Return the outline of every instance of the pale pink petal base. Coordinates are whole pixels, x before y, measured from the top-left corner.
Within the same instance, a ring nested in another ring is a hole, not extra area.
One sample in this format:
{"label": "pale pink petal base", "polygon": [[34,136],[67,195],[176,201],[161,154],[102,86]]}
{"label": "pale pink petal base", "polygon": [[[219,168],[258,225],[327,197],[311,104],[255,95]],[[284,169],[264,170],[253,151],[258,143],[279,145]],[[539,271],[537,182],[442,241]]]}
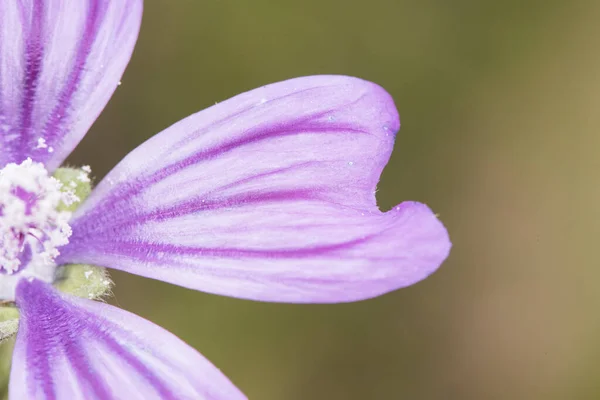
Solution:
{"label": "pale pink petal base", "polygon": [[164,400],[168,399],[211,400],[233,400],[246,398],[222,373],[196,351],[173,335],[154,324],[126,311],[101,303],[62,294],[43,282],[22,280],[18,287],[16,300],[21,313],[20,324],[13,356],[9,390],[11,399],[49,400],[60,399],[78,400],[91,399]]}

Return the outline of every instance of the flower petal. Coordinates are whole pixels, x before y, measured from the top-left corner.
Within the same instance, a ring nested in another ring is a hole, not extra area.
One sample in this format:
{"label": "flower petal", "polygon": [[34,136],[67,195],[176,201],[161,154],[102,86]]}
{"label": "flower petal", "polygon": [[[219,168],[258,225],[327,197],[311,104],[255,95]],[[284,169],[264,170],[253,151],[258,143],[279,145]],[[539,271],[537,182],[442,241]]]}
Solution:
{"label": "flower petal", "polygon": [[245,399],[244,395],[216,368],[196,351],[173,335],[154,324],[126,311],[101,303],[62,294],[44,282],[23,280],[19,283],[16,300],[22,314],[13,357],[9,389],[11,399],[133,399],[205,399]]}
{"label": "flower petal", "polygon": [[0,149],[0,167],[9,162],[19,162],[28,157],[43,163],[51,170],[59,166],[82,138],[104,107],[117,86],[132,53],[139,29],[142,11],[142,0],[21,0],[23,1],[0,1]]}
{"label": "flower petal", "polygon": [[392,150],[395,132],[399,129],[399,120],[393,101],[385,91],[374,84],[354,78],[335,76],[317,76],[291,80],[263,87],[236,97],[187,118],[146,142],[130,154],[107,175],[73,217],[71,243],[62,248],[61,262],[102,265],[208,292],[258,300],[300,302],[338,302],[364,299],[415,283],[432,273],[448,255],[450,244],[445,228],[425,205],[407,202],[384,214],[376,207],[375,186]]}

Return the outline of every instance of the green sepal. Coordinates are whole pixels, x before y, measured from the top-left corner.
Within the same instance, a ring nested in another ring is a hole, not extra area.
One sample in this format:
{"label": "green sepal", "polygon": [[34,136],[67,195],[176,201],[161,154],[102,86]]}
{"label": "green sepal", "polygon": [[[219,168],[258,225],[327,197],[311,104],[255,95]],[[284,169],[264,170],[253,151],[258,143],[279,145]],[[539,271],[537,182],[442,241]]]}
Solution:
{"label": "green sepal", "polygon": [[62,191],[71,190],[80,200],[68,206],[61,202],[57,208],[60,211],[68,211],[72,212],[88,197],[91,192],[92,186],[90,181],[83,181],[79,178],[83,175],[87,177],[87,173],[81,169],[75,168],[58,168],[55,172],[53,176],[63,184]]}
{"label": "green sepal", "polygon": [[14,335],[17,331],[18,327],[19,312],[12,302],[0,305],[0,343]]}
{"label": "green sepal", "polygon": [[110,294],[110,290],[112,286],[112,282],[105,268],[91,265],[79,264],[72,264],[58,267],[57,272],[58,276],[53,285],[62,292],[84,298],[96,300],[104,297]]}
{"label": "green sepal", "polygon": [[8,400],[8,389],[12,356],[13,351],[14,347],[14,338],[10,338],[1,342],[0,343],[0,400]]}

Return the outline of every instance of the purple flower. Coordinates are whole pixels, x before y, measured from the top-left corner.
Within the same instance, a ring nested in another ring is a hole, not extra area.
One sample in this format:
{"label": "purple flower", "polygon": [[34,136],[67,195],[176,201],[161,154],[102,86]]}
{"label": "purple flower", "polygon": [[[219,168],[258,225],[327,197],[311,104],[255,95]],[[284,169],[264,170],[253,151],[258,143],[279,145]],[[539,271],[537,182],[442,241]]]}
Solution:
{"label": "purple flower", "polygon": [[315,76],[289,80],[247,92],[180,121],[135,149],[107,175],[72,215],[57,206],[78,201],[77,195],[51,176],[81,139],[111,97],[130,58],[138,34],[142,11],[142,0],[25,0],[0,2],[0,299],[15,302],[21,313],[10,379],[11,399],[241,399],[245,396],[217,369],[192,348],[154,324],[118,308],[59,292],[53,285],[63,265],[88,264],[109,267],[203,291],[253,300],[305,303],[332,303],[367,299],[420,281],[437,269],[451,249],[446,230],[426,205],[408,201],[383,214],[376,206],[374,191],[391,151],[400,122],[393,101],[381,87],[359,79],[341,76]]}

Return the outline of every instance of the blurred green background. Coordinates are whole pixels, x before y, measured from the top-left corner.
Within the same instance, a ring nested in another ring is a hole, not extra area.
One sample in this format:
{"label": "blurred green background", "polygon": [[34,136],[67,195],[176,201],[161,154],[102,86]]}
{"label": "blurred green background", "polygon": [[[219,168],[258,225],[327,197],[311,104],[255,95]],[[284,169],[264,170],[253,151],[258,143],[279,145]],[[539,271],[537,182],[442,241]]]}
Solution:
{"label": "blurred green background", "polygon": [[140,40],[120,87],[94,127],[69,160],[71,164],[90,164],[99,179],[138,144],[185,116],[254,87],[297,76],[326,73],[353,75],[377,82],[393,95],[403,120],[395,151],[379,186],[378,199],[384,210],[406,199],[427,202],[446,224],[454,244],[451,256],[437,273],[415,286],[364,302],[338,305],[287,305],[250,302],[205,294],[122,273],[114,273],[116,304],[158,323],[193,345],[225,372],[253,400],[468,399],[600,399],[599,292],[596,284],[600,230],[600,138],[598,134],[600,95],[600,1],[561,1],[373,0],[358,2],[331,0],[278,1],[254,0],[146,0]]}

